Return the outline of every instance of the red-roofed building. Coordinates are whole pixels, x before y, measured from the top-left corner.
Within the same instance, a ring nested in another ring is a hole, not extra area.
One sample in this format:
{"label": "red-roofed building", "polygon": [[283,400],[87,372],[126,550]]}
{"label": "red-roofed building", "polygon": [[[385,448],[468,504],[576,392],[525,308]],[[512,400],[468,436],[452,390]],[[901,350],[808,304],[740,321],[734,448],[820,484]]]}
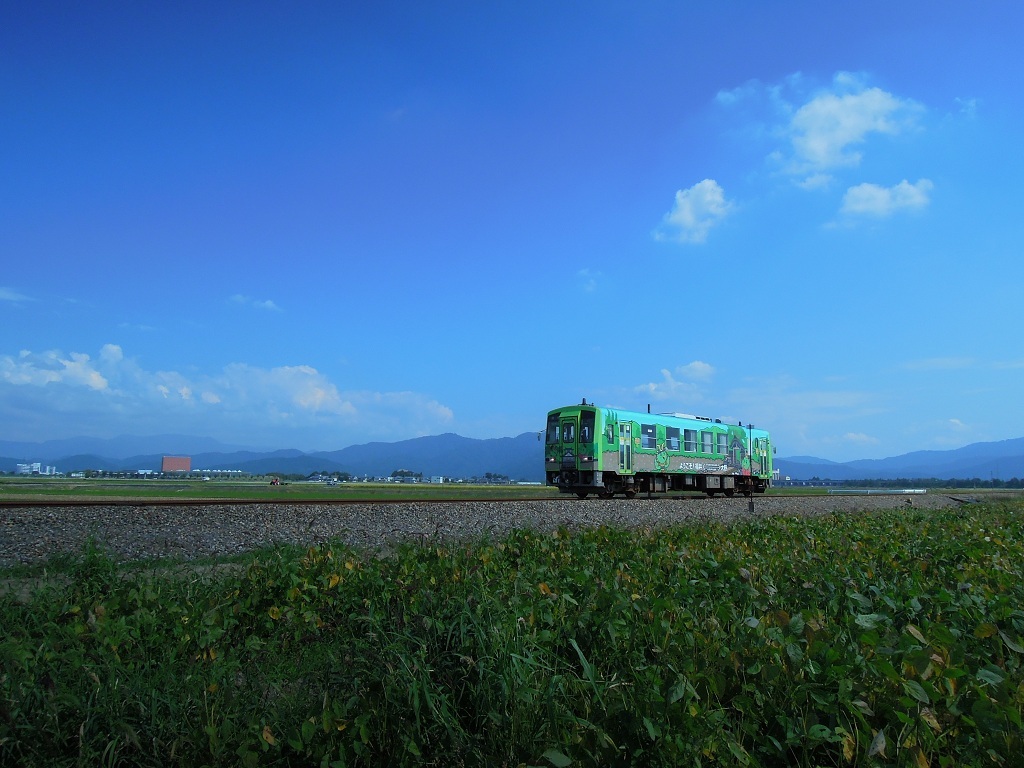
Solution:
{"label": "red-roofed building", "polygon": [[163,456],[161,471],[165,473],[172,472],[184,472],[186,473],[191,471],[191,457],[186,457]]}

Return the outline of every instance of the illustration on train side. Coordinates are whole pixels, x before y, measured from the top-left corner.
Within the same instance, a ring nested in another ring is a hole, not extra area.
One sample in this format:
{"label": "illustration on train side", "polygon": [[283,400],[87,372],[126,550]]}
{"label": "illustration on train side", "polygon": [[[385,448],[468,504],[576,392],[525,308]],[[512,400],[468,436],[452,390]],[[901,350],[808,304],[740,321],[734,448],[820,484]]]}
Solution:
{"label": "illustration on train side", "polygon": [[741,424],[724,424],[719,420],[685,414],[654,414],[603,408],[587,403],[585,398],[581,404],[554,409],[548,413],[545,437],[545,472],[547,484],[585,499],[591,493],[607,499],[621,493],[630,499],[638,493],[693,492],[727,495],[762,493],[770,486],[773,475],[772,459],[774,452],[767,430]]}

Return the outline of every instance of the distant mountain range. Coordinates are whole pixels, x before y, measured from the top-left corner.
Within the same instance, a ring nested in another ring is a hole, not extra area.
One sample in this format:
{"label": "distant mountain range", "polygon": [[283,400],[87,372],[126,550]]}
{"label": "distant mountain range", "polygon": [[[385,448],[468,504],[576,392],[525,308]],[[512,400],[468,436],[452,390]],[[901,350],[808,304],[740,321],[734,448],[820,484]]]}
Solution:
{"label": "distant mountain range", "polygon": [[[177,435],[145,437],[126,436],[108,439],[80,438],[35,443],[0,441],[0,471],[13,472],[17,463],[41,462],[65,473],[89,469],[105,471],[159,470],[163,455],[191,456],[193,470],[239,470],[249,473],[309,474],[315,472],[347,472],[354,476],[386,476],[401,468],[428,476],[481,477],[489,473],[509,476],[512,480],[543,481],[543,445],[534,431],[510,438],[472,439],[451,433],[390,443],[369,443],[327,452],[305,452],[297,450],[256,451],[206,438]],[[1001,479],[1024,478],[1024,437],[996,442],[977,443],[949,451],[919,451],[884,459],[869,459],[841,463],[805,456],[775,459],[781,476],[798,480],[823,479],[837,480],[934,478],[939,479]]]}
{"label": "distant mountain range", "polygon": [[808,480],[813,478],[839,480],[877,479],[886,480],[924,478],[947,479],[970,479],[977,478],[982,480],[1024,478],[1024,437],[994,442],[974,443],[958,449],[943,451],[918,451],[883,459],[870,459],[839,463],[812,457],[777,458],[774,464],[784,479],[787,475],[793,479]]}
{"label": "distant mountain range", "polygon": [[464,478],[484,476],[488,473],[508,476],[512,480],[543,481],[543,445],[534,431],[513,438],[470,439],[452,433],[391,443],[370,443],[328,452],[304,452],[294,449],[260,452],[222,444],[210,439],[171,435],[148,438],[130,437],[102,440],[82,438],[34,443],[0,441],[0,471],[13,472],[16,464],[37,462],[54,466],[63,473],[87,469],[112,472],[160,469],[163,456],[190,456],[193,470],[235,470],[255,474],[308,474],[316,472],[346,472],[357,477],[387,476],[396,470],[404,469],[425,475]]}

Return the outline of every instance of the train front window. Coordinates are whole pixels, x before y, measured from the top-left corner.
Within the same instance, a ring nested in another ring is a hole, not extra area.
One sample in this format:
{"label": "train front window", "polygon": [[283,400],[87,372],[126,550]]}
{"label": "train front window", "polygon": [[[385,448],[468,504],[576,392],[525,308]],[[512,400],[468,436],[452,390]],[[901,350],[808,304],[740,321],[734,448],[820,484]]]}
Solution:
{"label": "train front window", "polygon": [[580,418],[580,443],[592,443],[594,438],[595,422],[595,412],[582,412]]}
{"label": "train front window", "polygon": [[551,414],[548,418],[546,436],[546,443],[549,444],[557,443],[559,436],[559,414]]}
{"label": "train front window", "polygon": [[573,422],[567,422],[562,425],[562,443],[570,443],[575,442],[575,426]]}

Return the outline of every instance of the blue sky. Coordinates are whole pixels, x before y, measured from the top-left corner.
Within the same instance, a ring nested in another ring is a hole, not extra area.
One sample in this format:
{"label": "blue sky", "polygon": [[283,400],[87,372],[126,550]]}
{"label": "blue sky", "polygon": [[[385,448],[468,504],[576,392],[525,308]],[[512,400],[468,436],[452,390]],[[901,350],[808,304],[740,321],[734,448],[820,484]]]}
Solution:
{"label": "blue sky", "polygon": [[1024,436],[1020,181],[1024,173],[1024,59],[1018,50],[1024,7],[1016,3],[524,3],[1,3],[0,17],[0,425],[6,440],[177,433],[210,436],[234,445],[315,450],[449,432],[484,439],[541,430],[546,410],[582,399],[621,408],[695,413],[769,428],[782,456],[813,455],[842,462]]}

